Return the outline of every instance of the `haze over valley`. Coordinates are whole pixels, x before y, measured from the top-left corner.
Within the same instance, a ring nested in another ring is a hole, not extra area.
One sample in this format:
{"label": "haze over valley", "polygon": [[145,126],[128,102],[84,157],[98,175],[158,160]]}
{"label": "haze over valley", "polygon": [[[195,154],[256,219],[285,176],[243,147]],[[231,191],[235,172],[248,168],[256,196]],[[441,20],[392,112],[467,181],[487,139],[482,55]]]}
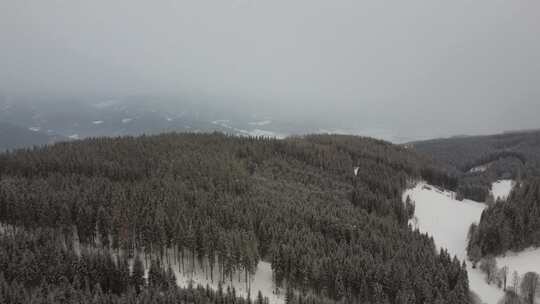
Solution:
{"label": "haze over valley", "polygon": [[504,1],[268,0],[97,0],[93,1],[23,0],[0,2],[0,304],[536,304],[540,303],[540,42],[540,2],[535,0]]}

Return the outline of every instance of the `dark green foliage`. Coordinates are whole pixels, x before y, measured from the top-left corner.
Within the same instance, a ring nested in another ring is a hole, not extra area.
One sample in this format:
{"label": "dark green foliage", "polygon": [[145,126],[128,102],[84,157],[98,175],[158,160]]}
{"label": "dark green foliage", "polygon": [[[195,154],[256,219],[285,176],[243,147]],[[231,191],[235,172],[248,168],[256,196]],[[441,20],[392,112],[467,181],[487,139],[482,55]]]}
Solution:
{"label": "dark green foliage", "polygon": [[472,228],[470,233],[468,249],[469,255],[473,255],[478,256],[477,251],[480,250],[482,256],[490,254],[496,255],[501,254],[509,250],[514,250],[518,251],[531,246],[540,246],[540,179],[536,178],[532,178],[515,187],[506,201],[501,201],[484,210],[478,227]]}
{"label": "dark green foliage", "polygon": [[[166,290],[172,280],[156,263],[165,256],[164,248],[177,248],[193,264],[206,257],[216,260],[222,277],[227,278],[238,270],[252,275],[260,259],[270,260],[277,285],[285,281],[297,290],[312,290],[316,297],[359,302],[394,303],[398,300],[419,303],[432,303],[437,297],[466,299],[468,294],[466,273],[461,264],[446,253],[437,253],[432,239],[406,226],[411,213],[411,204],[403,204],[401,193],[413,180],[422,178],[438,185],[453,185],[457,181],[428,161],[407,149],[376,140],[349,136],[309,136],[282,140],[229,137],[219,134],[167,134],[158,136],[134,138],[93,139],[0,155],[0,222],[28,229],[43,227],[58,228],[70,235],[73,227],[83,243],[95,244],[98,238],[104,247],[122,248],[129,252],[142,249],[157,258],[150,270],[149,287],[145,287],[140,271],[142,263],[136,259],[131,280],[135,295],[146,296],[145,290]],[[115,292],[107,274],[124,272],[102,255],[85,259],[101,272],[89,267],[90,290],[98,282],[104,294]],[[228,297],[218,290],[217,301],[221,303]],[[357,175],[352,172],[354,167],[359,167]]]}

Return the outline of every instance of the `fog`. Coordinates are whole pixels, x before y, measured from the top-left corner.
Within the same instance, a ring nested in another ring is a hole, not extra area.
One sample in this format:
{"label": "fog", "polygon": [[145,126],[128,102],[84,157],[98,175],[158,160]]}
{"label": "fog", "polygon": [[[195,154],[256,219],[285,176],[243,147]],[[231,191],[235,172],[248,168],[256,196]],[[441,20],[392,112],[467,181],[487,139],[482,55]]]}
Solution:
{"label": "fog", "polygon": [[483,134],[512,129],[540,128],[540,0],[449,1],[321,0],[208,0],[144,1],[2,0],[0,4],[0,92],[5,95],[47,96],[87,100],[92,96],[168,96],[168,102],[201,102],[221,108],[244,109],[246,113],[257,111],[282,119],[335,124],[336,128],[396,134],[413,138],[459,134]]}

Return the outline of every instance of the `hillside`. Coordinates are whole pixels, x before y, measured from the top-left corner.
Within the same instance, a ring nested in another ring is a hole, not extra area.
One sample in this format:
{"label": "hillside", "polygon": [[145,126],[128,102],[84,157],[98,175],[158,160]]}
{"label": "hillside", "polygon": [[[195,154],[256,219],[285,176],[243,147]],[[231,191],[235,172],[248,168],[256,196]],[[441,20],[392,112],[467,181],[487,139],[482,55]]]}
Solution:
{"label": "hillside", "polygon": [[[132,255],[142,250],[154,260],[170,259],[167,248],[173,249],[175,259],[206,267],[217,267],[220,279],[241,275],[248,277],[253,274],[259,260],[271,262],[275,284],[314,294],[319,298],[378,303],[468,303],[468,279],[464,264],[447,254],[437,254],[432,238],[411,229],[407,223],[414,210],[412,205],[402,203],[401,194],[412,180],[423,179],[444,186],[455,182],[422,157],[401,147],[373,139],[348,136],[309,136],[280,140],[274,139],[230,137],[219,134],[166,134],[157,136],[91,139],[0,155],[0,222],[29,230],[45,227],[63,230],[68,241],[74,231],[83,243],[124,251]],[[17,275],[5,278],[32,288],[23,278],[32,276]]]}
{"label": "hillside", "polygon": [[460,182],[456,190],[462,196],[483,202],[487,199],[492,183],[500,179],[508,179],[519,180],[527,176],[540,176],[540,131],[524,131],[485,136],[468,136],[413,142],[406,145],[416,151],[444,164],[459,177]]}

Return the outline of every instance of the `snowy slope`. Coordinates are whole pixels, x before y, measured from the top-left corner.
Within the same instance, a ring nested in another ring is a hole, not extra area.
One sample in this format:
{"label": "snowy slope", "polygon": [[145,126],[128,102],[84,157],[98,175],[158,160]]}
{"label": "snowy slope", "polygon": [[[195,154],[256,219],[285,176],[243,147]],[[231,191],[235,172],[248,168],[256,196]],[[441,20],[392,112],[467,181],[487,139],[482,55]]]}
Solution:
{"label": "snowy slope", "polygon": [[[465,260],[466,255],[467,233],[471,223],[478,221],[485,205],[469,200],[457,201],[453,192],[439,190],[435,187],[424,183],[420,183],[415,187],[404,192],[404,199],[408,195],[415,203],[415,218],[413,221],[413,226],[417,227],[420,231],[429,233],[434,239],[437,246],[447,248],[451,255],[457,255],[460,260]],[[484,276],[478,269],[472,269],[471,264],[467,263],[469,279],[470,289],[478,295],[483,302],[490,304],[495,304],[503,296],[503,292],[494,286],[491,286],[485,283]]]}
{"label": "snowy slope", "polygon": [[[479,221],[482,211],[487,205],[469,200],[457,201],[453,192],[441,190],[425,183],[418,183],[415,187],[406,191],[403,195],[404,200],[408,195],[415,203],[415,218],[411,221],[414,227],[433,236],[437,246],[447,248],[450,254],[455,255],[462,260],[466,259],[467,234],[471,223]],[[531,270],[540,273],[540,248],[531,248],[518,253],[510,252],[503,256],[496,257],[498,267],[508,266],[510,276],[516,270],[520,276]],[[484,303],[495,304],[503,296],[503,292],[493,285],[489,285],[484,281],[485,275],[477,269],[472,269],[471,263],[467,261],[470,289],[477,294]],[[498,182],[495,188],[500,195],[509,193],[512,186],[512,180]]]}
{"label": "snowy slope", "polygon": [[492,184],[491,192],[493,196],[495,199],[499,198],[503,200],[506,200],[514,184],[514,180],[498,180]]}

